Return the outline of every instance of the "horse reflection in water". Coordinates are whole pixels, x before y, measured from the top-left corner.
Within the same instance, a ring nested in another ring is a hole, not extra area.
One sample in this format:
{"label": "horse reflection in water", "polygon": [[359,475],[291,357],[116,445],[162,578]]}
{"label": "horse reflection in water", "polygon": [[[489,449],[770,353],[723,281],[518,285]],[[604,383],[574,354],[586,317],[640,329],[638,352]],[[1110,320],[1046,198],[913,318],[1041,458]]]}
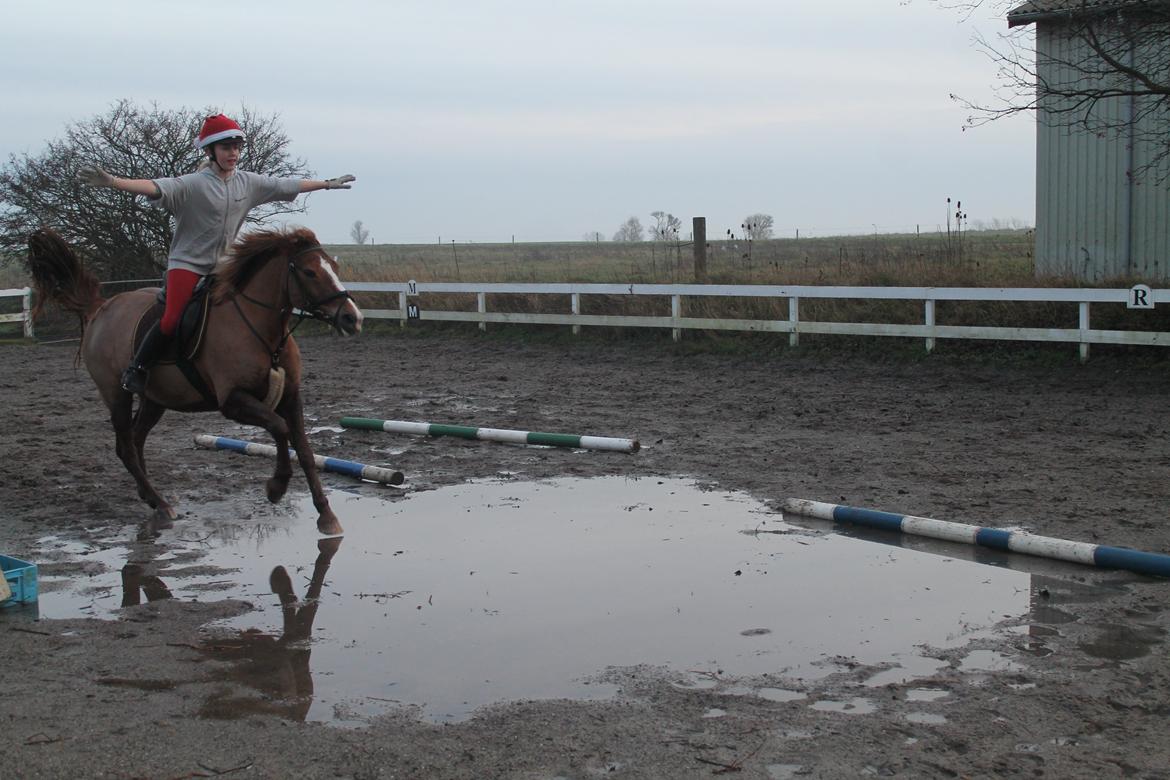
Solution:
{"label": "horse reflection in water", "polygon": [[320,596],[331,561],[341,545],[341,536],[318,540],[318,551],[309,585],[302,601],[298,601],[291,578],[283,565],[275,567],[270,576],[270,589],[280,599],[283,623],[279,636],[256,629],[243,630],[237,638],[208,640],[200,650],[210,660],[231,662],[229,667],[213,674],[214,678],[246,685],[259,691],[260,697],[239,695],[234,689],[212,696],[199,712],[202,717],[236,718],[254,714],[273,714],[299,721],[305,720],[312,704],[314,690],[310,667],[311,634],[320,603]]}
{"label": "horse reflection in water", "polygon": [[161,578],[153,574],[147,574],[145,568],[137,563],[127,563],[121,571],[123,596],[121,607],[140,605],[143,594],[151,602],[173,598],[172,594]]}
{"label": "horse reflection in water", "polygon": [[[229,666],[212,671],[211,679],[243,684],[258,691],[259,697],[238,695],[235,688],[214,694],[199,711],[202,717],[236,718],[254,714],[273,714],[303,722],[311,708],[314,690],[310,667],[311,634],[320,603],[320,596],[329,567],[342,542],[342,537],[320,539],[311,578],[303,600],[298,600],[290,575],[283,565],[275,567],[269,577],[270,590],[280,599],[283,626],[279,635],[255,629],[243,630],[238,637],[209,639],[199,649],[208,660],[227,662]],[[137,563],[129,563],[122,569],[123,607],[139,605],[144,594],[148,602],[172,598],[171,592],[162,580]]]}

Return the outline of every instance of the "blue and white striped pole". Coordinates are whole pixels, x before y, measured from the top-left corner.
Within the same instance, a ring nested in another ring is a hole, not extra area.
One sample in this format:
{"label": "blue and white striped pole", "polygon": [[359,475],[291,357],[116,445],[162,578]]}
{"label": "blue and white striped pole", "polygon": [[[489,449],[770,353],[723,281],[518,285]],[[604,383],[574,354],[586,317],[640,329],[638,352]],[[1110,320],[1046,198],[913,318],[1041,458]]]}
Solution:
{"label": "blue and white striped pole", "polygon": [[[400,471],[334,458],[314,455],[314,461],[318,468],[328,471],[358,478],[395,486],[400,485],[404,482],[404,475]],[[273,445],[242,441],[230,438],[207,435],[195,435],[195,442],[198,446],[209,449],[221,449],[239,452],[246,454],[276,458],[277,448]],[[297,456],[294,450],[289,449],[290,457],[295,461]]]}
{"label": "blue and white striped pole", "polygon": [[780,503],[784,511],[830,521],[855,524],[880,529],[1091,565],[1103,568],[1122,569],[1138,573],[1170,578],[1170,555],[1138,551],[1132,549],[1064,540],[1021,532],[997,529],[808,500],[789,498]]}

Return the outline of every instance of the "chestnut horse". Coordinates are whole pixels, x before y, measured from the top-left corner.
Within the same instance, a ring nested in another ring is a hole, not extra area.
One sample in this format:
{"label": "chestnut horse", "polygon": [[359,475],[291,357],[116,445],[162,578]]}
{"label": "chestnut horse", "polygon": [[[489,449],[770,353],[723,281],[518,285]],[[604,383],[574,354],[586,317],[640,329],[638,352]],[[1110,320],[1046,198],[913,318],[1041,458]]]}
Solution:
{"label": "chestnut horse", "polygon": [[146,389],[135,410],[132,395],[121,387],[120,375],[132,358],[136,328],[144,313],[156,305],[157,288],[142,289],[102,298],[97,280],[60,236],[45,228],[29,236],[29,264],[38,298],[34,315],[50,300],[78,316],[82,324],[80,356],[110,412],[118,456],[137,483],[139,497],[155,510],[142,531],[153,536],[172,525],[177,512],[153,487],[147,475],[143,449],[148,434],[167,409],[182,411],[219,411],[229,420],[265,428],[276,441],[276,469],[266,485],[268,499],[275,504],[285,494],[292,472],[288,450],[290,439],[310,487],[321,534],[340,534],[342,529],[321,486],[304,425],[300,392],[301,358],[289,325],[294,313],[326,321],[345,336],[361,330],[362,314],[338,279],[336,263],[320,245],[312,231],[302,229],[258,231],[241,238],[215,268],[206,327],[198,352],[190,361],[203,387],[198,389],[176,365],[162,361],[150,369]]}

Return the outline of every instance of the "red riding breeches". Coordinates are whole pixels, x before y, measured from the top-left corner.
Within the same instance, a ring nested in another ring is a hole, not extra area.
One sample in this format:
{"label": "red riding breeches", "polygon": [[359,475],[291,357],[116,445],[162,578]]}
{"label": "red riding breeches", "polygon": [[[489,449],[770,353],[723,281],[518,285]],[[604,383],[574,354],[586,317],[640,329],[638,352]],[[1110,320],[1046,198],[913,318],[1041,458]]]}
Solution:
{"label": "red riding breeches", "polygon": [[160,329],[162,333],[168,336],[174,335],[177,329],[184,310],[192,295],[194,289],[202,276],[190,270],[177,268],[168,270],[166,278],[166,301],[165,310],[160,323]]}

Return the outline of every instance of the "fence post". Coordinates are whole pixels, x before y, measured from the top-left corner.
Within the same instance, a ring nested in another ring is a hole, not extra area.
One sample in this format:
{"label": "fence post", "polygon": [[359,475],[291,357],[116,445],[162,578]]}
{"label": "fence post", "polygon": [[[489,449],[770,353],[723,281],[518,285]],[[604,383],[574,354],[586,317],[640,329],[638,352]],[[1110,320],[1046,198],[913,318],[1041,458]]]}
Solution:
{"label": "fence post", "polygon": [[799,298],[794,296],[789,298],[789,321],[793,327],[790,332],[789,343],[790,347],[796,347],[799,343],[799,335],[797,330],[799,323]]}
{"label": "fence post", "polygon": [[935,322],[935,302],[932,298],[925,300],[925,324],[931,334],[925,340],[925,349],[927,354],[931,354],[935,346],[934,330]]}
{"label": "fence post", "polygon": [[400,328],[405,328],[408,323],[408,317],[407,294],[404,290],[398,293],[398,298],[400,314]]}
{"label": "fence post", "polygon": [[[580,293],[571,293],[571,313],[574,315],[580,315]],[[572,331],[573,335],[580,335],[580,325],[575,323],[572,327]]]}
{"label": "fence post", "polygon": [[[478,313],[482,314],[486,313],[486,293],[480,291],[477,295],[477,309]],[[486,321],[481,320],[479,324],[479,329],[482,331],[486,331]]]}
{"label": "fence post", "polygon": [[706,225],[705,217],[693,217],[693,253],[694,277],[695,283],[705,284],[707,280]]}
{"label": "fence post", "polygon": [[1090,306],[1089,302],[1079,302],[1079,328],[1081,332],[1081,340],[1079,347],[1080,362],[1087,362],[1089,355],[1089,343],[1085,340],[1087,337],[1087,332],[1090,328]]}
{"label": "fence post", "polygon": [[31,288],[26,286],[23,291],[22,302],[22,308],[24,317],[23,328],[24,337],[30,339],[34,338],[34,325],[31,313],[31,308],[32,292]]}
{"label": "fence post", "polygon": [[[681,316],[681,295],[671,295],[671,316],[676,322]],[[680,341],[682,332],[680,328],[674,328],[672,331],[673,340],[676,342]]]}

